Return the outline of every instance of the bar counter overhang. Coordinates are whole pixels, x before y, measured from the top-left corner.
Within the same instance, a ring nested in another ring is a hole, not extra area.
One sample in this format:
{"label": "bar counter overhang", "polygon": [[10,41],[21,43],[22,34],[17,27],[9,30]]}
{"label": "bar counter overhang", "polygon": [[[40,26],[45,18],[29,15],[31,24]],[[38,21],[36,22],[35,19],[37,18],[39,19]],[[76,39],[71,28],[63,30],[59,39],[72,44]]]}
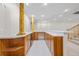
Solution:
{"label": "bar counter overhang", "polygon": [[0,56],[22,56],[26,55],[27,49],[28,51],[30,41],[29,38],[30,38],[28,33],[28,35],[24,34],[26,35],[22,35],[10,36],[4,36],[0,37]]}

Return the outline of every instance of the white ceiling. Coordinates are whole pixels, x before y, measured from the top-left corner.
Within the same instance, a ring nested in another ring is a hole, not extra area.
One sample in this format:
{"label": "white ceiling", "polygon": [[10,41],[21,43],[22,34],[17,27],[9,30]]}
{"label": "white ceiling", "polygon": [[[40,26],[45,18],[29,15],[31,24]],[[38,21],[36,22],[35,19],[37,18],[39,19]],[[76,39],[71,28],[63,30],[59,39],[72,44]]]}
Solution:
{"label": "white ceiling", "polygon": [[28,4],[29,5],[25,4],[25,12],[28,17],[31,18],[31,15],[34,15],[35,17],[36,22],[40,21],[41,20],[46,21],[44,20],[52,22],[54,21],[59,22],[78,22],[79,20],[79,14],[77,15],[72,14],[77,11],[79,11],[79,3],[48,3],[46,6],[42,3],[30,3]]}
{"label": "white ceiling", "polygon": [[28,4],[29,5],[25,4],[25,13],[29,18],[31,21],[31,15],[34,15],[35,17],[35,26],[36,30],[40,31],[44,31],[42,30],[46,31],[44,30],[48,31],[51,30],[49,31],[53,30],[55,30],[59,31],[57,30],[64,31],[78,24],[79,22],[79,14],[73,14],[74,12],[79,11],[79,3],[49,3],[46,5],[45,5],[42,3],[30,3]]}

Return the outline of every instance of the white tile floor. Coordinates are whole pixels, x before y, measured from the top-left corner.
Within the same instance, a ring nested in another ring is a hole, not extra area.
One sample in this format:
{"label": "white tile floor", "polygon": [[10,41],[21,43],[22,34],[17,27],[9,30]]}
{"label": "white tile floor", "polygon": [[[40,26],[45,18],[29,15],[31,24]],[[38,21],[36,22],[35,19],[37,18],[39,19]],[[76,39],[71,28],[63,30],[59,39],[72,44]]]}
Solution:
{"label": "white tile floor", "polygon": [[44,40],[38,40],[34,41],[32,46],[27,54],[27,56],[51,56],[51,54]]}

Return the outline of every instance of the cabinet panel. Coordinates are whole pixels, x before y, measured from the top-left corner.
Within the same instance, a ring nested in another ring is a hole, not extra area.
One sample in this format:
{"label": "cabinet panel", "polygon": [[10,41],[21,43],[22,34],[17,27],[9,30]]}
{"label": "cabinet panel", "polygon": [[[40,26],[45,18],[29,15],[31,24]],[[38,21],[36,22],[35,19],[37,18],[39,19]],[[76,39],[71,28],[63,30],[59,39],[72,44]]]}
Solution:
{"label": "cabinet panel", "polygon": [[57,56],[62,56],[63,54],[63,38],[61,37],[56,37],[52,38],[54,39],[54,55]]}
{"label": "cabinet panel", "polygon": [[33,32],[31,35],[31,40],[38,40],[38,32]]}
{"label": "cabinet panel", "polygon": [[35,40],[38,40],[38,32],[35,32],[34,36],[35,34]]}
{"label": "cabinet panel", "polygon": [[0,55],[3,56],[12,56],[16,55],[17,56],[21,56],[25,55],[25,37],[20,37],[22,38],[11,38],[7,39],[9,38],[1,39],[0,40]]}

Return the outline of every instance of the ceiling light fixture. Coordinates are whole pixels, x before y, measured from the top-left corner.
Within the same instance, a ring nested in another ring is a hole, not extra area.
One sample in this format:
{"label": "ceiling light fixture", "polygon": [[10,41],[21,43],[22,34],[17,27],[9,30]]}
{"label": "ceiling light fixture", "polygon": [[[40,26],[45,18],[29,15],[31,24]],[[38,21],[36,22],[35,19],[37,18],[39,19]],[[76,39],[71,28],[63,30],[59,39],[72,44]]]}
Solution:
{"label": "ceiling light fixture", "polygon": [[47,3],[44,3],[44,6],[47,6]]}
{"label": "ceiling light fixture", "polygon": [[65,9],[64,12],[68,12],[68,9]]}
{"label": "ceiling light fixture", "polygon": [[45,17],[45,15],[41,15],[41,17]]}

